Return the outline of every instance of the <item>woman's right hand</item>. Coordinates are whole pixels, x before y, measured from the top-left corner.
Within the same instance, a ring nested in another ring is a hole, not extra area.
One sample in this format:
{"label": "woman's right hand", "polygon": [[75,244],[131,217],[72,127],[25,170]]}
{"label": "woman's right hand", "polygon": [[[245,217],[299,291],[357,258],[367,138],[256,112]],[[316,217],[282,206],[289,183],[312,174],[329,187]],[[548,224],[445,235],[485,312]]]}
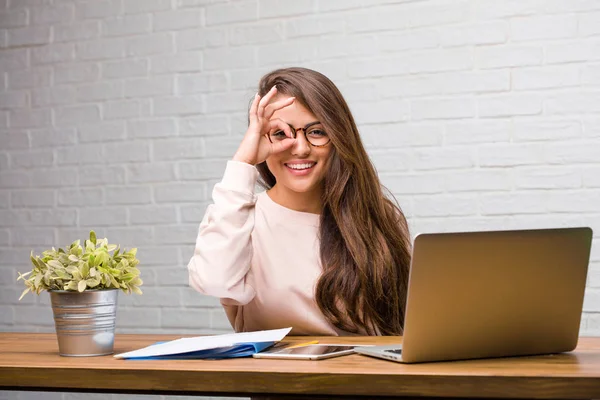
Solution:
{"label": "woman's right hand", "polygon": [[[272,154],[284,151],[290,148],[295,142],[294,136],[288,124],[279,119],[270,119],[276,111],[291,105],[295,100],[294,96],[270,103],[277,93],[277,89],[274,85],[269,92],[262,98],[256,94],[250,109],[249,116],[250,124],[240,145],[233,158],[233,160],[255,165],[263,162]],[[283,130],[288,138],[274,143],[269,140],[268,135],[272,132],[278,130]]]}

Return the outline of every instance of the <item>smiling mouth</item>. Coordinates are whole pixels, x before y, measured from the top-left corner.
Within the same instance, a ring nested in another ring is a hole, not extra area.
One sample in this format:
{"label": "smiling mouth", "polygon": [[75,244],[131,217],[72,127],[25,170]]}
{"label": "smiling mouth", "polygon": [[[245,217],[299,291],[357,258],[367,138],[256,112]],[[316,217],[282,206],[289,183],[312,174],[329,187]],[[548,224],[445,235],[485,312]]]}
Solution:
{"label": "smiling mouth", "polygon": [[287,167],[293,170],[300,171],[307,170],[313,168],[316,164],[316,162],[308,162],[310,163],[294,164],[283,164]]}

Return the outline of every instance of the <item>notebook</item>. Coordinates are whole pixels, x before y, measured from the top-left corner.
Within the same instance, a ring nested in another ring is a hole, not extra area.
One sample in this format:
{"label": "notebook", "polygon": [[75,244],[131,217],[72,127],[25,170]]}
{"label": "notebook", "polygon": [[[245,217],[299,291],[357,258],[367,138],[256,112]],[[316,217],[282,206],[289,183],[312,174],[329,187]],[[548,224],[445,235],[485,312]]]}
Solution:
{"label": "notebook", "polygon": [[593,231],[586,227],[554,229],[456,233],[422,234],[415,238],[407,298],[404,333],[401,345],[362,347],[354,348],[357,353],[405,363],[559,353],[573,350],[577,345]]}
{"label": "notebook", "polygon": [[280,329],[218,335],[183,338],[161,343],[156,343],[141,349],[114,355],[116,359],[217,359],[243,357],[248,357],[269,347],[283,339],[292,330],[292,327]]}

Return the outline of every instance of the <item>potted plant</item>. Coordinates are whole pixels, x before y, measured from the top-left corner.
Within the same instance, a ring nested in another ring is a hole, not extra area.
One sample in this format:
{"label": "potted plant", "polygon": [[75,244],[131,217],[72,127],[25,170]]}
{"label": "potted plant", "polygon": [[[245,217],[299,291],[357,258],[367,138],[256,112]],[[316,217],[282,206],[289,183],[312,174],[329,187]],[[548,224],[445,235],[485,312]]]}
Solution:
{"label": "potted plant", "polygon": [[89,239],[85,240],[83,248],[78,239],[64,250],[52,248],[43,252],[41,257],[31,254],[32,270],[24,274],[19,274],[18,280],[23,280],[26,286],[21,298],[30,291],[39,294],[44,290],[49,292],[53,311],[60,355],[65,356],[89,356],[113,354],[118,289],[128,293],[142,294],[139,287],[143,283],[139,276],[140,272],[137,266],[140,262],[136,257],[137,249],[133,248],[128,251],[121,252],[119,245],[108,244],[108,239],[97,239],[95,232],[91,230]]}

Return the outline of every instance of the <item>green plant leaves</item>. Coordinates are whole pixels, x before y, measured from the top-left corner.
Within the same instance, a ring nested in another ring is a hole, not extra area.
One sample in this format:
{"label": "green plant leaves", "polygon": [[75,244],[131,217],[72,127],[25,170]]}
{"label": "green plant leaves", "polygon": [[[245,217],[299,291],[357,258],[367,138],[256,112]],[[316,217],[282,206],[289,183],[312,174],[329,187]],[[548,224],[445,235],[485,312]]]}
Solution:
{"label": "green plant leaves", "polygon": [[56,270],[55,273],[56,276],[55,277],[56,279],[67,280],[72,279],[72,275],[69,274],[65,271],[67,270]]}
{"label": "green plant leaves", "polygon": [[137,266],[140,261],[136,258],[137,248],[133,248],[128,251],[122,251],[118,245],[108,243],[108,239],[98,239],[94,231],[90,231],[90,239],[84,241],[84,247],[82,247],[80,239],[73,242],[65,250],[52,248],[43,252],[41,257],[30,253],[30,260],[33,266],[32,270],[23,274],[19,273],[17,280],[23,280],[26,288],[21,295],[20,299],[29,292],[40,293],[44,290],[65,290],[82,292],[89,288],[97,290],[118,288],[127,293],[142,294],[140,287],[143,283],[139,277],[140,272]]}
{"label": "green plant leaves", "polygon": [[40,271],[44,271],[47,267],[45,263],[38,257],[37,256],[34,260],[34,266],[38,266],[37,267]]}
{"label": "green plant leaves", "polygon": [[48,260],[47,265],[57,269],[63,269],[64,267],[62,263],[57,260]]}
{"label": "green plant leaves", "polygon": [[86,280],[87,286],[90,288],[94,288],[100,284],[101,280],[97,277],[95,278],[91,278]]}
{"label": "green plant leaves", "polygon": [[90,268],[88,263],[84,262],[82,263],[81,263],[79,267],[79,271],[82,277],[83,278],[87,278],[89,274]]}
{"label": "green plant leaves", "polygon": [[132,292],[139,295],[143,294],[143,293],[140,288],[136,286],[132,286],[130,287]]}
{"label": "green plant leaves", "polygon": [[19,298],[19,302],[31,289],[31,287],[27,287],[22,293],[20,297]]}
{"label": "green plant leaves", "polygon": [[112,285],[116,288],[120,288],[120,284],[115,278],[113,275],[108,275],[108,279],[109,278]]}

